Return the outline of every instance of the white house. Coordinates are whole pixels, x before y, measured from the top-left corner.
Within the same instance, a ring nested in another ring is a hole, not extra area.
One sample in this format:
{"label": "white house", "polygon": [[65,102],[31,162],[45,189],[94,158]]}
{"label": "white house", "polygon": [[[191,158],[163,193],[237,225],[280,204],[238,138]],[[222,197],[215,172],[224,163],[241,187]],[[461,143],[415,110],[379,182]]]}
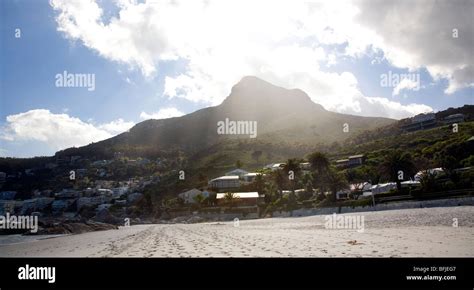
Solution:
{"label": "white house", "polygon": [[284,163],[275,163],[271,168],[272,171],[277,171],[275,170],[283,169],[286,164]]}
{"label": "white house", "polygon": [[242,179],[244,182],[248,182],[249,183],[255,181],[256,177],[261,173],[248,173],[244,175],[243,175]]}
{"label": "white house", "polygon": [[409,181],[405,181],[401,182],[401,186],[402,188],[409,187],[414,187],[421,186],[421,185],[420,181],[407,180]]}
{"label": "white house", "polygon": [[[258,198],[259,196],[258,192],[235,192],[234,194],[233,192],[233,197],[237,199],[238,198],[244,199],[247,198]],[[225,198],[226,193],[219,193],[216,195],[216,199],[221,199]]]}
{"label": "white house", "polygon": [[204,196],[204,197],[208,197],[209,195],[210,194],[206,191],[201,191],[195,188],[192,189],[184,192],[183,192],[178,195],[181,199],[183,199],[185,203],[196,203],[195,197],[199,195],[200,194]]}
{"label": "white house", "polygon": [[388,182],[390,183],[386,183],[374,185],[371,188],[371,190],[373,194],[388,193],[390,190],[398,188],[397,187],[395,182]]}
{"label": "white house", "polygon": [[445,171],[441,168],[434,168],[426,170],[423,171],[419,171],[414,177],[415,181],[420,181],[423,176],[423,175],[427,173],[429,174],[433,174],[435,176],[439,174],[445,173],[443,172]]}
{"label": "white house", "polygon": [[[233,192],[233,197],[234,201],[240,205],[245,206],[253,206],[257,205],[259,197],[260,199],[264,195],[260,196],[258,192],[235,192],[234,194]],[[217,204],[224,204],[226,201],[226,194],[224,193],[217,193],[216,198]]]}
{"label": "white house", "polygon": [[336,199],[338,200],[343,199],[347,199],[349,198],[350,190],[348,189],[343,189],[345,190],[341,190],[337,192],[336,193]]}
{"label": "white house", "polygon": [[[398,188],[395,182],[390,182],[388,183],[374,185],[371,187],[371,191],[374,195],[376,194],[387,193]],[[418,181],[407,180],[409,181],[405,181],[401,182],[401,187],[403,188],[410,187],[414,187],[421,186],[421,183]],[[368,193],[364,192],[364,196],[370,195]]]}
{"label": "white house", "polygon": [[218,190],[233,189],[238,188],[240,185],[239,177],[238,175],[234,175],[232,176],[223,176],[213,179],[208,182],[209,187],[213,188],[217,188]]}
{"label": "white house", "polygon": [[350,183],[349,188],[341,190],[337,192],[336,193],[336,198],[337,200],[342,199],[348,199],[351,192],[355,192],[357,191],[362,192],[362,196],[367,196],[372,195],[371,191],[373,187],[371,183],[367,182],[362,183],[351,184]]}
{"label": "white house", "polygon": [[225,173],[226,176],[232,176],[236,175],[240,177],[238,178],[242,178],[244,175],[248,174],[248,171],[241,169],[235,169],[231,171]]}
{"label": "white house", "polygon": [[271,169],[273,165],[273,163],[271,163],[266,165],[262,168],[265,169]]}
{"label": "white house", "polygon": [[268,164],[264,166],[264,169],[272,169],[270,170],[275,171],[279,169],[283,169],[283,168],[285,165],[285,163],[270,163],[272,164]]}

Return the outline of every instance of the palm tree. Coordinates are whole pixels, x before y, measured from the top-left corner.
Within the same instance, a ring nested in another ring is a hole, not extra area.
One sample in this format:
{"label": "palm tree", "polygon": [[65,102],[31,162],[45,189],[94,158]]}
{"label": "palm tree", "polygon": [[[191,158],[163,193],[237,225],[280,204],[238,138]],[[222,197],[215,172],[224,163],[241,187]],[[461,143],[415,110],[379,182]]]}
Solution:
{"label": "palm tree", "polygon": [[264,192],[265,180],[264,182],[263,174],[257,174],[255,178],[255,185],[256,189],[259,194],[263,194]]}
{"label": "palm tree", "polygon": [[234,202],[237,198],[235,197],[235,193],[229,192],[227,192],[226,194],[225,192],[224,199],[228,205],[229,204],[232,208]]}
{"label": "palm tree", "polygon": [[279,193],[280,199],[283,195],[283,193],[282,192],[286,184],[287,184],[288,178],[283,171],[284,170],[277,170],[273,172],[272,171],[272,175],[274,183],[275,183]]}
{"label": "palm tree", "polygon": [[292,158],[294,159],[288,159],[288,160],[283,169],[283,170],[289,177],[289,172],[292,171],[293,173],[294,179],[290,180],[289,181],[290,184],[292,188],[293,191],[294,189],[295,183],[299,180],[300,172],[301,174],[301,169],[299,163],[300,163],[298,159]]}
{"label": "palm tree", "polygon": [[332,168],[329,168],[329,169],[326,175],[327,181],[326,181],[329,188],[332,194],[331,197],[334,202],[336,199],[336,193],[340,190],[348,188],[348,183],[343,173],[339,172]]}
{"label": "palm tree", "polygon": [[296,176],[301,170],[299,163],[301,162],[295,158],[291,159],[288,159],[288,160],[283,169],[287,174],[289,171],[293,171],[295,175]]}
{"label": "palm tree", "polygon": [[328,177],[330,169],[330,163],[327,157],[324,153],[319,152],[315,152],[309,155],[308,159],[311,165],[313,181],[313,185],[320,190],[321,194],[325,192],[328,184]]}
{"label": "palm tree", "polygon": [[314,191],[313,190],[313,185],[311,181],[312,180],[308,180],[305,184],[304,182],[304,187],[305,191],[303,197],[302,195],[302,200],[306,200],[310,199],[313,195]]}
{"label": "palm tree", "polygon": [[381,166],[381,170],[391,181],[395,181],[397,185],[397,190],[400,191],[401,189],[401,180],[399,177],[400,172],[403,173],[403,179],[414,174],[416,170],[414,165],[410,154],[399,150],[393,150],[387,154]]}
{"label": "palm tree", "polygon": [[308,158],[309,161],[311,165],[311,168],[319,174],[320,174],[328,169],[330,164],[328,159],[326,155],[323,153],[319,152],[315,152],[311,154],[310,154]]}

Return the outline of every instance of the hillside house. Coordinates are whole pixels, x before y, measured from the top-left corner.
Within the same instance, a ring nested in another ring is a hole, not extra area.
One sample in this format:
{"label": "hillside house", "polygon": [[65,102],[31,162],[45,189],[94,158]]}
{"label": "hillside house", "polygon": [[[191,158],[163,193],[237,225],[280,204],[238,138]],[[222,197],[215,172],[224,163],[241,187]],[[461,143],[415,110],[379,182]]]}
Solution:
{"label": "hillside house", "polygon": [[435,127],[437,125],[435,115],[434,113],[428,113],[426,114],[420,114],[415,116],[410,120],[411,122],[403,126],[402,125],[402,129],[409,132],[414,131],[427,129]]}
{"label": "hillside house", "polygon": [[192,189],[184,192],[183,192],[178,195],[181,199],[183,199],[185,204],[193,204],[198,202],[195,200],[196,196],[201,195],[206,198],[210,195],[209,194],[207,191],[202,191],[195,188]]}
{"label": "hillside house", "polygon": [[349,166],[349,159],[339,159],[341,160],[336,160],[336,167],[340,168],[344,168]]}
{"label": "hillside house", "polygon": [[231,176],[223,176],[213,179],[208,182],[208,186],[211,188],[215,188],[219,191],[230,190],[240,187],[240,183],[239,176],[235,175]]}
{"label": "hillside house", "polygon": [[269,164],[265,166],[264,165],[264,169],[271,169],[273,171],[280,170],[278,169],[283,169],[286,164],[284,163],[273,163]]}
{"label": "hillside house", "polygon": [[420,181],[423,177],[426,174],[430,174],[436,176],[444,173],[444,170],[440,167],[438,168],[433,168],[417,172],[414,177],[415,182],[416,181]]}
{"label": "hillside house", "polygon": [[246,174],[241,178],[243,182],[248,183],[254,182],[256,178],[260,173],[248,173]]}
{"label": "hillside house", "polygon": [[349,156],[348,161],[348,166],[350,167],[354,167],[362,165],[364,162],[364,158],[366,157],[362,154],[358,155]]}
{"label": "hillside house", "polygon": [[[237,192],[233,193],[233,198],[232,202],[234,206],[255,206],[258,204],[259,198],[261,198],[264,196],[259,196],[258,192]],[[223,205],[227,205],[229,201],[226,198],[226,193],[218,193],[216,197],[217,205],[221,206]]]}
{"label": "hillside house", "polygon": [[225,173],[226,176],[239,176],[239,178],[241,178],[245,175],[249,173],[248,171],[241,169],[235,169],[231,171]]}
{"label": "hillside house", "polygon": [[345,190],[341,190],[337,192],[336,193],[336,199],[339,200],[347,199],[349,198],[350,190],[348,189],[343,189]]}
{"label": "hillside house", "polygon": [[[372,195],[373,194],[381,194],[390,192],[392,190],[396,190],[397,186],[395,182],[391,182],[387,183],[374,185],[371,188]],[[421,186],[420,182],[415,180],[416,181],[414,181],[410,180],[401,182],[401,187],[404,188],[413,187],[417,187]]]}
{"label": "hillside house", "polygon": [[453,114],[448,116],[444,118],[442,122],[445,124],[450,124],[461,123],[465,121],[465,118],[464,114],[459,113],[457,114]]}

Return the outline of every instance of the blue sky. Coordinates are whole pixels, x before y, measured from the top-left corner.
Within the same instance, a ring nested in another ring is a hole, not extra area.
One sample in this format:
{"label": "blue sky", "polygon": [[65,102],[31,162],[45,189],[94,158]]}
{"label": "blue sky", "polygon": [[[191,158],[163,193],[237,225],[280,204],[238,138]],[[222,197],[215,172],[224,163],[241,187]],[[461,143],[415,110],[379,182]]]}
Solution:
{"label": "blue sky", "polygon": [[[174,75],[174,65],[161,67],[162,74],[150,80],[143,78],[138,70],[132,70],[127,66],[108,61],[79,43],[66,40],[63,35],[56,30],[55,14],[47,1],[29,1],[2,1],[2,17],[3,21],[2,46],[1,58],[3,71],[8,73],[2,74],[2,102],[1,119],[4,120],[9,115],[38,108],[45,108],[58,113],[62,112],[66,109],[72,115],[84,120],[92,119],[99,123],[121,118],[128,120],[139,121],[140,112],[150,110],[156,110],[168,104],[167,98],[162,98],[163,84],[163,75]],[[55,75],[65,70],[72,73],[94,73],[96,77],[96,90],[91,92],[83,88],[55,88]],[[183,104],[182,108],[188,108],[185,113],[196,108],[192,104]],[[15,28],[20,28],[22,35],[20,39],[15,38]],[[127,78],[134,83],[127,83]]]}
{"label": "blue sky", "polygon": [[[72,146],[80,146],[112,136],[147,118],[163,118],[182,115],[210,105],[217,105],[230,91],[231,86],[243,76],[253,74],[284,87],[298,87],[306,91],[312,99],[330,110],[359,115],[401,118],[432,110],[436,111],[474,103],[472,73],[458,81],[454,78],[457,66],[466,59],[457,60],[456,65],[433,63],[433,58],[423,61],[424,51],[417,51],[412,58],[405,53],[403,62],[396,54],[399,50],[383,38],[385,31],[377,32],[381,39],[369,44],[370,39],[348,37],[340,41],[341,35],[351,34],[343,27],[352,27],[350,23],[345,26],[335,22],[334,40],[323,39],[321,30],[304,29],[296,31],[307,36],[295,39],[287,34],[265,33],[266,26],[261,27],[257,19],[254,24],[259,29],[239,25],[213,30],[216,26],[212,17],[218,20],[229,11],[218,5],[203,8],[206,19],[197,10],[190,18],[186,8],[145,6],[146,3],[119,3],[108,1],[91,2],[67,8],[70,3],[59,1],[8,0],[0,2],[1,29],[0,60],[1,65],[0,86],[0,156],[27,157],[41,155],[52,155],[57,150]],[[64,71],[95,75],[95,91],[89,91],[85,88],[59,88],[55,86],[55,75]],[[389,72],[394,74],[417,73],[420,77],[420,90],[403,87],[398,95],[393,95],[394,87],[381,87],[380,76]],[[165,18],[164,13],[181,16],[188,28],[180,29],[177,21]],[[277,20],[286,13],[283,7],[274,14]],[[103,14],[97,17],[84,18],[84,14],[94,15],[98,10]],[[240,46],[235,51],[226,44],[234,42]],[[356,47],[357,52],[351,52],[354,44],[363,43],[363,48]],[[15,29],[21,29],[21,38],[15,38]],[[444,92],[451,83],[455,92]],[[472,69],[472,57],[464,64]],[[287,12],[296,18],[300,12]],[[268,39],[258,37],[261,30]],[[266,7],[258,4],[256,10]],[[317,40],[306,37],[313,34]]]}

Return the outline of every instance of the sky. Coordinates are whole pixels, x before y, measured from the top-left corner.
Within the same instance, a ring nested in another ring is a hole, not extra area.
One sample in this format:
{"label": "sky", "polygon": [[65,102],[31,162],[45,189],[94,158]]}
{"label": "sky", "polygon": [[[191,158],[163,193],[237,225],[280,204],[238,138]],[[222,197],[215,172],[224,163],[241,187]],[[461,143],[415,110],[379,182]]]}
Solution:
{"label": "sky", "polygon": [[[306,92],[313,101],[332,111],[363,116],[375,116],[399,119],[419,114],[474,103],[474,2],[461,0],[376,1],[224,0],[127,1],[83,0],[2,0],[0,4],[0,156],[17,157],[48,156],[64,148],[81,146],[115,136],[147,118],[160,119],[184,115],[205,107],[218,105],[228,96],[232,87],[244,76],[253,75],[285,88],[299,88]],[[88,77],[91,82],[79,82],[80,75]],[[64,74],[71,82],[60,82]]]}

